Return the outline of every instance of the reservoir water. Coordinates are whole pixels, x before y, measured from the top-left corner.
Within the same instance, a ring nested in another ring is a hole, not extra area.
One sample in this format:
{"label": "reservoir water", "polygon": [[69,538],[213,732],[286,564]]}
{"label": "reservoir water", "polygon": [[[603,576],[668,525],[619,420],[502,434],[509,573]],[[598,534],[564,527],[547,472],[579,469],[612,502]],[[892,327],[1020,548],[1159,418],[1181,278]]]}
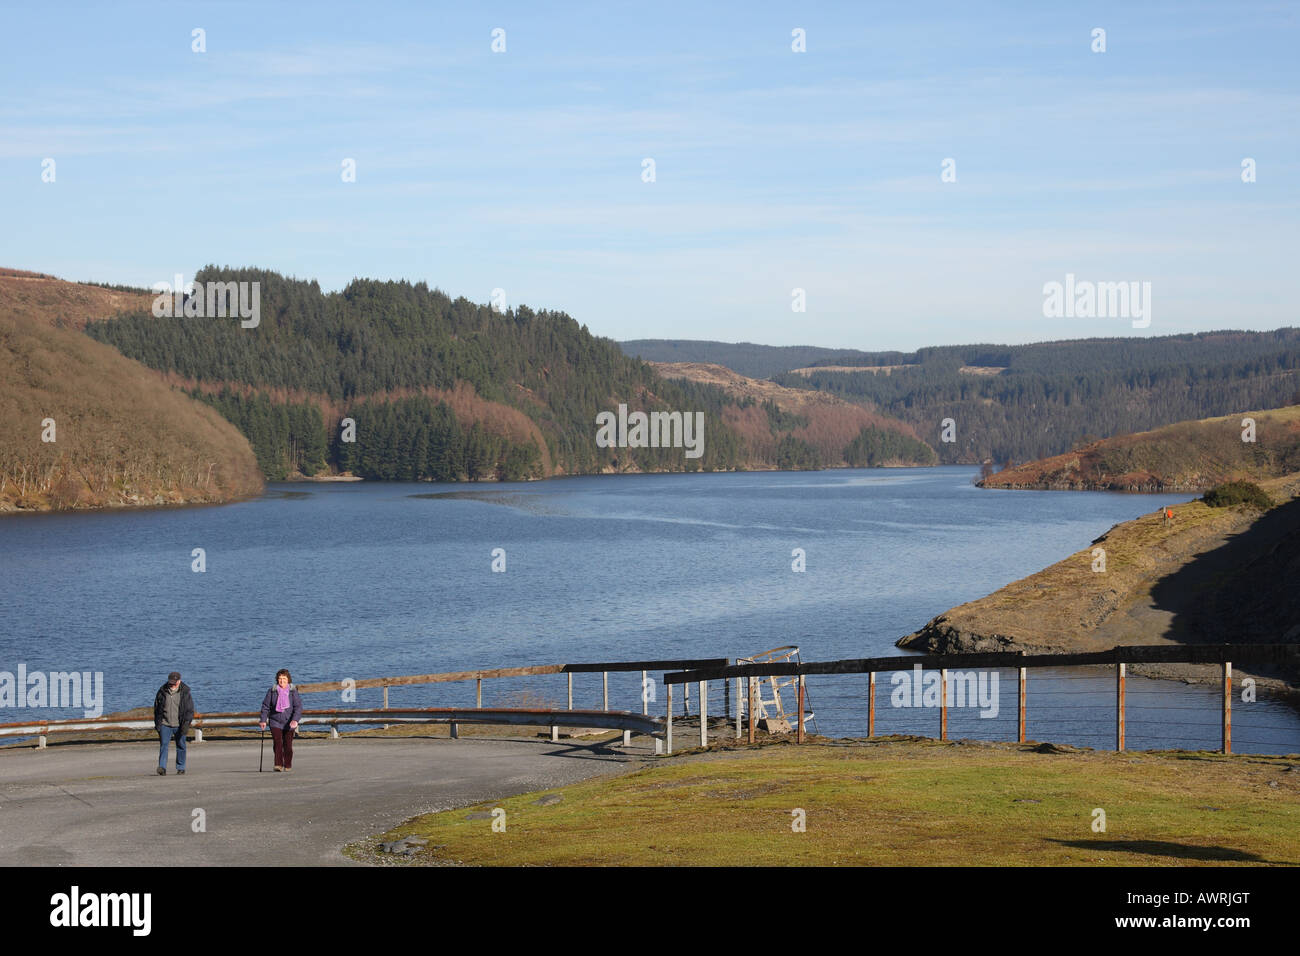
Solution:
{"label": "reservoir water", "polygon": [[[290,667],[296,683],[536,664],[748,655],[781,645],[798,644],[805,660],[900,654],[893,642],[954,605],[977,598],[1079,550],[1115,524],[1189,497],[979,490],[971,468],[946,468],[583,477],[517,484],[465,485],[362,483],[274,484],[257,500],[219,507],[6,517],[0,521],[0,671],[102,671],[105,713],[147,705],[170,669],[182,671],[201,711],[255,709],[278,667]],[[1052,675],[1031,671],[1030,737],[1100,747],[1113,747],[1113,678],[1074,671]],[[1211,686],[1130,679],[1129,748],[1218,746],[1218,692]],[[1300,751],[1300,719],[1289,707],[1264,699],[1234,708],[1234,749],[1268,754]],[[842,736],[866,735],[865,676],[809,679],[819,732]],[[969,707],[950,716],[950,737],[1015,738],[1015,682],[1003,672],[994,717]],[[937,733],[938,711],[890,707],[890,675],[878,677],[877,733]],[[564,676],[484,682],[485,704],[564,700]],[[393,689],[393,706],[473,704],[473,682]],[[611,707],[640,709],[640,674],[611,674]],[[0,708],[0,722],[81,715],[79,710]],[[578,675],[575,706],[600,706],[600,676]],[[379,691],[361,690],[356,705],[379,706]],[[341,706],[320,694],[308,699],[308,707]],[[195,549],[202,549],[205,571],[193,571]],[[807,570],[791,571],[799,548]]]}

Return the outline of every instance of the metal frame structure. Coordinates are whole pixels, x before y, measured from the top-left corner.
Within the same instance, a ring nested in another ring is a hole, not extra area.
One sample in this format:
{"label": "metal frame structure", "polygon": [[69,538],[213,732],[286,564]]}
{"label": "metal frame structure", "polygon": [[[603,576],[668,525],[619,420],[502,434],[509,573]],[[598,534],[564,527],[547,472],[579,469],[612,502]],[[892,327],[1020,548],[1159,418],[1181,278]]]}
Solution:
{"label": "metal frame structure", "polygon": [[[817,732],[815,714],[811,709],[811,703],[801,677],[797,676],[782,677],[776,674],[769,674],[756,680],[752,694],[752,704],[757,722],[763,724],[762,729],[769,733],[788,733],[801,723],[799,716],[801,712],[803,720],[812,722],[813,730]],[[736,658],[736,665],[778,665],[792,662],[797,666],[801,666],[800,648],[794,644],[768,650],[748,658]],[[794,724],[787,715],[781,695],[782,688],[794,688],[798,698],[798,707]],[[764,699],[762,687],[765,680],[769,686],[772,694],[771,699]],[[775,717],[768,714],[769,707],[775,711]],[[751,694],[740,696],[742,701]]]}

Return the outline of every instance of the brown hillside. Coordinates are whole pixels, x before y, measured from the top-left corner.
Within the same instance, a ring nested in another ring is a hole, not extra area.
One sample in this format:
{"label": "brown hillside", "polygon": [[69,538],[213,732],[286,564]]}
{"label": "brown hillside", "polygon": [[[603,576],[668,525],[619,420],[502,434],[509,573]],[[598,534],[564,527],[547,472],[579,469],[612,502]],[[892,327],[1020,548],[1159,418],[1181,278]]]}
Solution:
{"label": "brown hillside", "polygon": [[783,387],[770,381],[749,378],[720,365],[701,363],[650,363],[663,378],[682,378],[719,387],[737,398],[753,398],[758,404],[746,408],[726,407],[725,423],[739,432],[747,443],[751,456],[759,462],[770,463],[775,460],[779,437],[772,433],[767,415],[760,403],[772,400],[782,411],[808,418],[808,424],[794,429],[790,434],[807,442],[819,451],[824,461],[832,465],[843,462],[844,449],[865,428],[872,427],[904,434],[919,441],[919,437],[911,425],[859,404],[851,403],[825,392]]}
{"label": "brown hillside", "polygon": [[[217,412],[171,389],[153,372],[73,330],[55,328],[35,317],[13,314],[0,307],[0,512],[179,503],[220,502],[259,493],[263,485],[252,450],[243,436]],[[55,442],[42,442],[43,419],[55,421]]]}
{"label": "brown hillside", "polygon": [[[1261,482],[1275,506],[1262,513],[1241,506],[1213,508],[1200,499],[1172,507],[1173,519],[1166,519],[1162,510],[1116,526],[1068,558],[982,598],[951,609],[898,642],[899,646],[920,650],[957,653],[1019,649],[1030,653],[1102,650],[1115,645],[1244,642],[1300,642],[1300,589],[1293,584],[1300,573],[1300,473]],[[1206,675],[1168,665],[1155,669],[1187,677]]]}
{"label": "brown hillside", "polygon": [[[1028,488],[1066,490],[1180,491],[1187,492],[1203,491],[1226,481],[1241,479],[1258,481],[1300,471],[1300,405],[1280,409],[1250,412],[1196,421],[1182,422],[1146,432],[1120,436],[1090,443],[1072,452],[1013,467],[979,481],[985,488]],[[1242,441],[1244,418],[1255,421],[1255,442]]]}
{"label": "brown hillside", "polygon": [[83,329],[88,320],[109,317],[125,312],[149,311],[155,296],[151,293],[139,293],[108,289],[97,286],[66,281],[42,274],[0,267],[0,315],[33,319],[48,324]]}

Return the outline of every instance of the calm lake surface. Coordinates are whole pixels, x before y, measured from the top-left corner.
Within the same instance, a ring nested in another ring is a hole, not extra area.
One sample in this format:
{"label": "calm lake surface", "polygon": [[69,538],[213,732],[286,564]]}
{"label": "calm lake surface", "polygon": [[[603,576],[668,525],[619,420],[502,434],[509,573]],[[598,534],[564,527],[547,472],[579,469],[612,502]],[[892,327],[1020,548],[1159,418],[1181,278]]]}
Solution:
{"label": "calm lake surface", "polygon": [[[518,484],[276,484],[255,501],[213,508],[11,517],[0,520],[0,671],[103,671],[105,713],[149,704],[169,669],[181,670],[201,711],[256,709],[277,668],[289,666],[297,683],[481,668],[594,661],[746,656],[785,644],[799,644],[806,660],[900,654],[893,642],[954,605],[979,597],[1075,552],[1117,523],[1189,497],[1097,493],[985,491],[972,487],[973,468],[584,477]],[[1030,672],[1030,737],[1102,747],[1113,747],[1113,677],[1072,670],[1055,676]],[[1219,698],[1213,687],[1129,680],[1129,747],[1217,747]],[[1269,753],[1300,751],[1300,719],[1287,707],[1264,700],[1234,707],[1235,749]],[[809,690],[822,734],[865,736],[865,676],[809,679]],[[1016,728],[1013,672],[1001,673],[996,718],[971,707],[950,713],[950,736],[1013,739]],[[938,710],[890,707],[890,674],[878,675],[877,733],[937,733]],[[564,676],[485,682],[485,705],[564,700]],[[392,690],[392,706],[473,704],[473,682]],[[611,707],[638,709],[640,674],[610,674]],[[575,677],[575,706],[600,706],[600,675]],[[2,708],[0,722],[80,715],[78,711]],[[308,707],[340,706],[336,695],[312,695]],[[379,690],[362,690],[356,705],[379,706]],[[493,549],[505,550],[506,572],[493,573]],[[790,569],[796,547],[807,555],[804,574]],[[206,572],[191,571],[195,548],[205,551]],[[710,712],[721,712],[721,688],[717,684]]]}

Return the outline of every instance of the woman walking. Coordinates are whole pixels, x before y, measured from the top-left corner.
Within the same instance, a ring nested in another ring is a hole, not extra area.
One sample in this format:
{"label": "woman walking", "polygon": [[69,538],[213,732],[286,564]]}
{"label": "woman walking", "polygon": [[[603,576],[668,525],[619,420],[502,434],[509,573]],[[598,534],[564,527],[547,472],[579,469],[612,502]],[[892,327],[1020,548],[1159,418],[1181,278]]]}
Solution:
{"label": "woman walking", "polygon": [[298,691],[291,681],[290,671],[281,668],[276,675],[276,685],[269,689],[261,706],[260,727],[264,730],[270,725],[273,740],[275,771],[291,771],[293,751],[292,742],[302,714],[302,702]]}

